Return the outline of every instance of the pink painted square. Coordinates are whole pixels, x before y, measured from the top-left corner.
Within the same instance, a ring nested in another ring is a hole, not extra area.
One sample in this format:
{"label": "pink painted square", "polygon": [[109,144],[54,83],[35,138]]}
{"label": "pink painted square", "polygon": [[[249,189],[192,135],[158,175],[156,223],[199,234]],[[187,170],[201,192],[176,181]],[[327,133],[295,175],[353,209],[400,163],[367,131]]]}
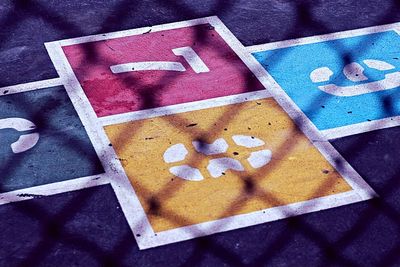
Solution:
{"label": "pink painted square", "polygon": [[76,76],[98,117],[106,116],[202,100],[260,90],[264,88],[238,56],[211,25],[206,24],[110,39],[65,46],[63,50]]}

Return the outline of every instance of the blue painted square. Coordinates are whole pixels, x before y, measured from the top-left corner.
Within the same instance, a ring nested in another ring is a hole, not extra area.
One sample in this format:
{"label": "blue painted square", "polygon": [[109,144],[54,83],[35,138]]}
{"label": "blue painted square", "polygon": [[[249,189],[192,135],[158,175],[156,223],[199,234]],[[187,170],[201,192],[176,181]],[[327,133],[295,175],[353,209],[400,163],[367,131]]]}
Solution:
{"label": "blue painted square", "polygon": [[272,76],[287,94],[295,103],[310,119],[318,129],[323,130],[391,117],[400,114],[400,36],[394,31],[387,31],[352,37],[300,45],[252,53],[255,57]]}
{"label": "blue painted square", "polygon": [[4,192],[67,180],[75,178],[103,173],[103,168],[98,158],[83,126],[64,88],[60,87],[49,88],[1,96],[0,101],[0,192]]}

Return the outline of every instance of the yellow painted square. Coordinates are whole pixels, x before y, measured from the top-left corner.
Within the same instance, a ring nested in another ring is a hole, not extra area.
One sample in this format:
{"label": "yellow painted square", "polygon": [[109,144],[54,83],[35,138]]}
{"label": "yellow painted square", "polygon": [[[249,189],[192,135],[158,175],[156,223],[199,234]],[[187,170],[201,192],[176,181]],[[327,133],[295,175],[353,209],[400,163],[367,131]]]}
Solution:
{"label": "yellow painted square", "polygon": [[[126,172],[155,232],[162,231],[247,213],[353,190],[297,127],[289,117],[272,98],[247,102],[124,123],[104,127],[106,132]],[[228,156],[240,161],[245,171],[225,170],[218,179],[212,177],[207,168],[210,160]],[[210,144],[221,137],[230,145],[226,153],[215,155],[206,155],[195,151],[192,141],[200,141],[205,144]],[[198,168],[204,179],[200,181],[189,181],[170,174],[170,167],[185,165]],[[163,155],[170,146],[183,143],[189,153],[183,161],[172,163],[165,163]],[[270,150],[272,158],[268,164],[260,168],[253,168],[247,160],[251,153],[259,150]],[[250,148],[238,146],[231,137],[237,135],[257,138],[265,142],[263,146]]]}

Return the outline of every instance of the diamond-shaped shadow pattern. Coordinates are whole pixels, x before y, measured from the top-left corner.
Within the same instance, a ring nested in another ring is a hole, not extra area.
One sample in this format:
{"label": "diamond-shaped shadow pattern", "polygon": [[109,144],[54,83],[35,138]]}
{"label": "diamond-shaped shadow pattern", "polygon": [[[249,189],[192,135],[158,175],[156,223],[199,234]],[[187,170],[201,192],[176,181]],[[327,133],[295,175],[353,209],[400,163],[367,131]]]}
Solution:
{"label": "diamond-shaped shadow pattern", "polygon": [[[5,266],[97,266],[118,266],[123,265],[158,266],[257,266],[261,265],[276,266],[323,266],[327,265],[344,266],[387,266],[400,264],[400,198],[400,187],[399,152],[394,149],[400,146],[400,127],[335,140],[332,143],[379,194],[380,198],[357,204],[224,233],[149,250],[139,251],[111,188],[104,186],[0,206],[2,236],[0,243],[0,265]],[[223,17],[230,13],[241,16],[245,14],[249,17],[264,9],[291,9],[295,16],[290,17],[290,29],[280,39],[296,37],[301,28],[301,34],[312,35],[316,33],[331,32],[347,27],[337,19],[334,24],[324,20],[324,12],[332,8],[334,1],[329,2],[324,10],[322,1],[297,1],[293,2],[271,1],[256,1],[247,5],[236,1],[208,1],[194,8],[182,1],[110,1],[115,5],[110,9],[100,9],[107,15],[95,17],[99,27],[82,24],[82,19],[75,14],[70,18],[63,13],[62,7],[50,8],[45,1],[15,0],[1,3],[9,8],[1,10],[0,24],[10,32],[21,27],[34,36],[37,29],[28,26],[33,19],[37,25],[51,25],[48,35],[31,37],[42,45],[52,33],[57,32],[57,37],[73,37],[95,32],[107,32],[117,29],[137,27],[128,20],[136,10],[154,10],[176,20],[219,14]],[[25,52],[23,45],[10,49],[6,44],[19,36],[10,35],[0,40],[1,53],[0,58],[9,63],[11,72],[4,72],[2,84],[14,83],[15,77],[12,72],[25,74],[33,80],[48,78],[55,74],[47,68],[39,68],[41,75],[28,76],[39,72],[23,64],[25,58],[35,56]],[[388,18],[398,19],[399,2],[393,0],[385,2],[372,23],[376,25],[388,22]],[[370,2],[342,2],[337,12],[346,12],[355,8],[362,18],[367,17],[368,6],[378,9]],[[223,121],[235,116],[239,110],[231,110],[218,119]],[[267,194],[260,196],[267,201],[280,202],[272,196]],[[255,188],[258,184],[244,181],[244,188]],[[158,100],[153,96],[146,95],[142,98],[151,103]],[[49,65],[49,60],[37,59],[41,62],[34,66]],[[24,71],[15,71],[16,66],[25,66]],[[260,40],[257,33],[251,41]],[[145,17],[141,26],[149,24]],[[19,167],[11,164],[3,169]],[[72,8],[79,8],[75,2],[71,3]],[[391,106],[383,100],[386,110]],[[360,49],[368,49],[365,45],[359,44]],[[96,60],[96,54],[92,52],[92,60]],[[43,48],[36,47],[32,51],[36,52]],[[248,28],[237,31],[252,31]],[[250,9],[253,13],[244,13]],[[199,34],[197,41],[202,41]]]}

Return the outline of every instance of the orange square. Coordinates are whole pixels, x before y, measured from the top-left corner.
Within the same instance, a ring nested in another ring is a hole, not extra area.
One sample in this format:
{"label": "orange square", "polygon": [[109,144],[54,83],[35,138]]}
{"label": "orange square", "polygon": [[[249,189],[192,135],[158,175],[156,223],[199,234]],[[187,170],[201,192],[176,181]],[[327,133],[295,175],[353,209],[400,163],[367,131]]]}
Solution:
{"label": "orange square", "polygon": [[352,190],[350,186],[297,127],[290,118],[273,99],[259,100],[206,109],[106,126],[105,130],[114,148],[155,232],[163,231],[248,213],[336,194]]}

